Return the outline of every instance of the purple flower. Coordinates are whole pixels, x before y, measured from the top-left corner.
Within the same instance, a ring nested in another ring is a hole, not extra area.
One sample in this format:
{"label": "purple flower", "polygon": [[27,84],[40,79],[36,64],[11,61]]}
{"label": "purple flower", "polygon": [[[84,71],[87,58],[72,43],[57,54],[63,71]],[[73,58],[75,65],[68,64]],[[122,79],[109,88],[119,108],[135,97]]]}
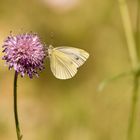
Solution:
{"label": "purple flower", "polygon": [[12,35],[8,36],[6,40],[4,42],[3,48],[4,48],[3,52],[5,53],[3,60],[6,60],[6,62],[9,66],[9,70],[10,69],[13,67],[16,72],[21,74],[22,78],[26,73],[31,79],[34,75],[38,76],[38,70],[42,70],[44,67],[43,61],[44,61],[46,55],[45,51],[44,46],[40,41],[39,36],[38,38],[37,34],[29,33],[25,33],[27,34],[22,34],[14,36]]}

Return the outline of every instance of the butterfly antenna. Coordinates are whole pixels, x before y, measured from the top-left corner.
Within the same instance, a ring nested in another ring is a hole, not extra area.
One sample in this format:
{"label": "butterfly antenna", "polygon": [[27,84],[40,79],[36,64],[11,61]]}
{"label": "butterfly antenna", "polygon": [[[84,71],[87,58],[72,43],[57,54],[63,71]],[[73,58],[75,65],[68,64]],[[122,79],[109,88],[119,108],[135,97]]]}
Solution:
{"label": "butterfly antenna", "polygon": [[12,30],[10,30],[10,34],[12,34]]}
{"label": "butterfly antenna", "polygon": [[51,32],[50,35],[50,43],[53,47],[54,43],[54,32]]}

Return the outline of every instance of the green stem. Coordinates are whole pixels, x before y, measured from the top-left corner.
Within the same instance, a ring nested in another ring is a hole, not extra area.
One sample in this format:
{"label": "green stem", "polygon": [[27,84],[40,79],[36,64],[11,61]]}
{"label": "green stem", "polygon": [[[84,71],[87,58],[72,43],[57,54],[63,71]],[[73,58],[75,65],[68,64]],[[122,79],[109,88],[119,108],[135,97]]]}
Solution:
{"label": "green stem", "polygon": [[14,81],[14,111],[15,123],[16,127],[17,139],[20,140],[22,139],[22,136],[20,132],[19,122],[18,117],[17,104],[17,84],[18,74],[19,73],[15,72]]}
{"label": "green stem", "polygon": [[[128,135],[127,134],[128,138],[126,139],[130,140],[134,140],[133,139],[132,135],[133,137],[134,127],[134,122],[136,118],[137,105],[138,95],[139,81],[138,71],[134,76],[134,82],[133,95],[132,99],[131,112],[129,120]],[[138,0],[138,4],[137,15],[136,27],[137,31],[135,32],[137,32],[136,37],[136,45],[138,49],[139,46],[139,21],[140,23],[139,18],[140,11],[139,13],[140,7],[139,8],[140,1]]]}
{"label": "green stem", "polygon": [[133,136],[134,126],[134,122],[136,118],[137,105],[138,97],[138,93],[139,83],[139,79],[137,78],[139,78],[137,74],[136,73],[134,77],[134,81],[133,86],[134,84],[133,91],[132,101],[131,108],[131,112],[129,120],[128,132],[127,137],[128,140],[133,140]]}
{"label": "green stem", "polygon": [[127,5],[126,0],[117,0],[119,1],[120,11],[122,18],[124,28],[127,44],[129,53],[131,61],[132,67],[135,71],[136,70],[138,66],[138,57],[136,47],[136,45],[133,33],[130,19]]}
{"label": "green stem", "polygon": [[[138,89],[139,85],[137,84],[139,84],[138,77],[139,79],[138,72],[139,62],[138,58],[137,49],[139,42],[138,44],[138,40],[135,42],[134,36],[129,15],[129,11],[128,9],[126,0],[117,0],[119,1],[120,11],[122,18],[125,34],[128,48],[129,52],[129,54],[131,61],[132,68],[134,71],[133,78],[134,76],[133,89],[132,104],[131,106],[129,122],[128,129],[127,138],[128,140],[132,140],[133,139],[134,123],[136,116],[137,105],[138,95]],[[137,28],[138,30],[139,19],[138,17],[137,22]]]}
{"label": "green stem", "polygon": [[138,49],[139,47],[139,32],[140,18],[140,0],[138,0],[137,4],[138,6],[137,11],[137,15],[136,28],[137,29],[136,34],[136,45]]}

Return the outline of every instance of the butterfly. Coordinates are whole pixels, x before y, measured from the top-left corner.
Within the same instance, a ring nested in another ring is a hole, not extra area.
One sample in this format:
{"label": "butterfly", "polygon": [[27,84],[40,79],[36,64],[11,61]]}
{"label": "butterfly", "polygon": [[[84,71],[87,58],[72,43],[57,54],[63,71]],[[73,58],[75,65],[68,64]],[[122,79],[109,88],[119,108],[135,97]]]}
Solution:
{"label": "butterfly", "polygon": [[88,59],[89,55],[89,53],[83,50],[78,48],[62,46],[58,47],[53,47],[51,44],[48,49],[48,55],[50,59],[50,64],[51,70],[54,76],[59,79],[69,79],[73,77],[74,77],[77,72],[79,67],[83,65],[86,60]]}

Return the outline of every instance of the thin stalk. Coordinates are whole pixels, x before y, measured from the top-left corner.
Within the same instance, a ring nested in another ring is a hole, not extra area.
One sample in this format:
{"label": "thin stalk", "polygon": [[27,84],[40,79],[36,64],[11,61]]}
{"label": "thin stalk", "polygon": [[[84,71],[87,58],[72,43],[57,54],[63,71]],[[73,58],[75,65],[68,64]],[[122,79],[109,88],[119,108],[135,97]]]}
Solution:
{"label": "thin stalk", "polygon": [[131,108],[131,112],[129,120],[128,132],[127,136],[127,140],[133,140],[133,136],[134,126],[134,122],[136,118],[137,104],[138,98],[138,94],[139,82],[139,78],[137,74],[134,76],[134,81],[133,86],[134,84],[133,91],[132,101]]}
{"label": "thin stalk", "polygon": [[22,139],[22,136],[20,132],[20,129],[18,117],[17,104],[17,84],[18,74],[19,73],[15,72],[14,81],[14,111],[15,123],[16,127],[17,139],[20,140]]}
{"label": "thin stalk", "polygon": [[136,0],[138,1],[137,4],[138,6],[137,11],[137,15],[136,28],[137,29],[136,34],[136,45],[138,49],[139,47],[139,33],[140,29],[139,31],[140,27],[139,24],[140,26],[140,0]]}
{"label": "thin stalk", "polygon": [[122,17],[123,27],[124,25],[124,30],[126,38],[128,49],[131,61],[132,67],[134,70],[137,69],[138,63],[138,57],[136,47],[136,45],[132,29],[130,18],[127,5],[126,0],[118,0],[119,2],[120,12]]}
{"label": "thin stalk", "polygon": [[[131,112],[129,120],[128,134],[127,136],[128,138],[126,139],[130,140],[134,140],[133,139],[132,135],[133,137],[134,127],[134,122],[136,118],[137,105],[138,97],[139,80],[138,77],[139,79],[138,73],[134,76],[134,84],[133,95],[132,99]],[[140,11],[140,1],[138,0],[137,16],[136,27],[137,31],[136,32],[136,45],[138,49],[139,47],[139,27],[140,19],[139,21]]]}
{"label": "thin stalk", "polygon": [[[138,43],[138,41],[135,42],[135,40],[132,28],[130,19],[129,14],[128,6],[127,5],[126,0],[117,0],[119,1],[120,11],[122,18],[125,34],[128,48],[128,49],[131,62],[132,68],[134,70],[133,79],[134,77],[133,87],[133,91],[132,102],[131,106],[129,122],[127,136],[127,140],[133,140],[134,123],[135,121],[137,108],[138,94],[139,81],[138,80],[139,76],[138,75],[138,71],[139,63],[137,51]],[[139,20],[138,18],[137,21],[137,25],[138,27]]]}

